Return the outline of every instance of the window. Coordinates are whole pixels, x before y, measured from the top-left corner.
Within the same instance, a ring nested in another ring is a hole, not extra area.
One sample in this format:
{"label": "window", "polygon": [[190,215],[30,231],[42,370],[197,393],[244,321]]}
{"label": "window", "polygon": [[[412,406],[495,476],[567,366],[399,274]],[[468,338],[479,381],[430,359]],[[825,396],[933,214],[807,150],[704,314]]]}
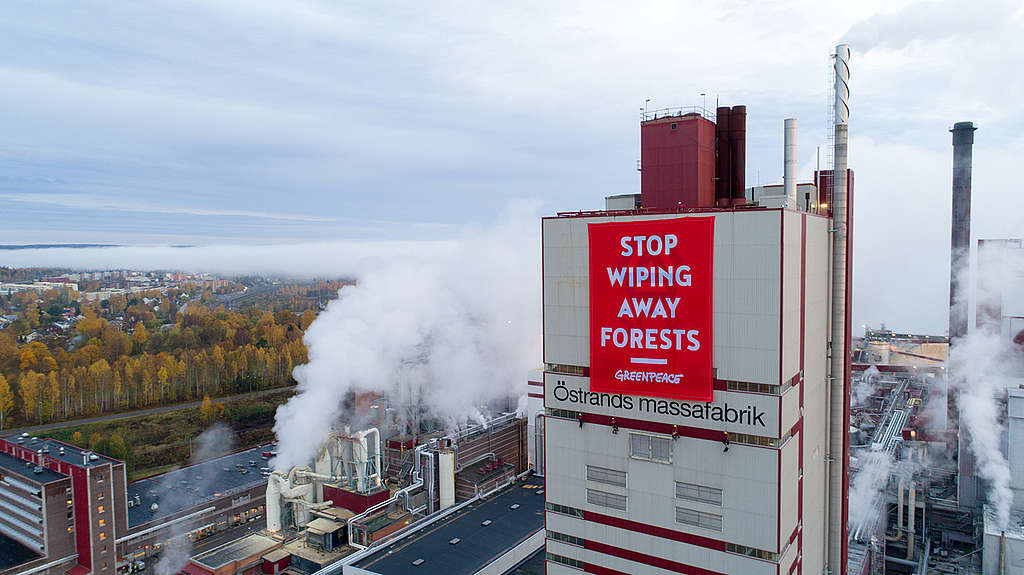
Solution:
{"label": "window", "polygon": [[584,543],[583,539],[578,537],[548,530],[547,533],[547,537],[554,540],[563,542],[568,544],[582,547]]}
{"label": "window", "polygon": [[631,457],[643,459],[650,459],[650,437],[645,435],[637,434],[630,434],[631,448]]}
{"label": "window", "polygon": [[100,474],[97,474],[97,482],[98,482],[102,483],[104,480],[104,476],[101,472]]}
{"label": "window", "polygon": [[71,507],[73,504],[73,500],[71,499],[67,499],[66,502],[67,506]]}
{"label": "window", "polygon": [[546,560],[579,569],[584,569],[584,562],[574,559],[547,552],[546,555]]}
{"label": "window", "polygon": [[778,561],[782,553],[775,553],[731,543],[726,543],[726,551],[766,560],[773,561]]}
{"label": "window", "polygon": [[584,517],[583,511],[579,509],[567,506],[548,502],[545,506],[548,511],[550,511],[580,518]]}
{"label": "window", "polygon": [[97,495],[97,499],[98,501],[102,501],[105,499],[105,495],[103,492],[99,492]]}
{"label": "window", "polygon": [[73,518],[73,511],[71,510],[70,509],[67,513],[67,518],[68,520],[72,520]]}
{"label": "window", "polygon": [[73,532],[73,526],[68,526],[67,529],[68,534]]}
{"label": "window", "polygon": [[678,128],[678,124],[676,123],[671,123],[670,125],[670,129],[672,130],[676,130]]}
{"label": "window", "polygon": [[625,511],[626,509],[627,498],[623,495],[614,494],[592,489],[587,489],[587,502],[590,504]]}
{"label": "window", "polygon": [[105,532],[100,532],[99,535],[99,539],[102,541],[106,539],[106,535]]}
{"label": "window", "polygon": [[671,462],[671,440],[667,438],[655,437],[651,437],[651,459],[658,462],[669,463]]}
{"label": "window", "polygon": [[[72,493],[72,489],[70,487],[65,489],[65,495],[69,497],[71,497]],[[70,504],[70,501],[69,502]]]}
{"label": "window", "polygon": [[667,437],[661,437],[635,433],[630,433],[630,456],[636,459],[641,459],[664,463],[671,463],[672,440]]}
{"label": "window", "polygon": [[676,498],[685,499],[717,505],[722,505],[722,489],[681,482],[676,482]]}
{"label": "window", "polygon": [[722,516],[716,514],[708,513],[680,507],[676,507],[676,522],[693,526],[720,532],[722,531]]}
{"label": "window", "polygon": [[105,509],[106,508],[102,505],[98,506],[97,507],[97,512],[100,513],[104,513]]}
{"label": "window", "polygon": [[107,547],[105,544],[103,547],[102,545],[101,551],[102,553],[106,553],[107,551]]}
{"label": "window", "polygon": [[595,466],[586,465],[586,479],[592,481],[623,487],[626,487],[626,472],[609,469]]}
{"label": "window", "polygon": [[562,409],[548,408],[546,411],[546,415],[550,417],[569,419],[576,420],[579,414],[575,411]]}
{"label": "window", "polygon": [[105,520],[100,518],[98,524],[100,527],[105,526]]}

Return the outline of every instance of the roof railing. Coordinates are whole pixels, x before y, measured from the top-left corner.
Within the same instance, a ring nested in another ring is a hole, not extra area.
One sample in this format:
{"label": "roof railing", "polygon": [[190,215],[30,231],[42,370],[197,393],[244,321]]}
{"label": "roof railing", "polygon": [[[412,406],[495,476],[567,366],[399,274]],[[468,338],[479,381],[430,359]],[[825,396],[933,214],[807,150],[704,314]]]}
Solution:
{"label": "roof railing", "polygon": [[641,115],[643,122],[673,117],[681,117],[690,114],[697,114],[706,119],[712,122],[716,122],[716,112],[701,106],[683,106],[681,107],[671,107],[654,110],[642,110]]}

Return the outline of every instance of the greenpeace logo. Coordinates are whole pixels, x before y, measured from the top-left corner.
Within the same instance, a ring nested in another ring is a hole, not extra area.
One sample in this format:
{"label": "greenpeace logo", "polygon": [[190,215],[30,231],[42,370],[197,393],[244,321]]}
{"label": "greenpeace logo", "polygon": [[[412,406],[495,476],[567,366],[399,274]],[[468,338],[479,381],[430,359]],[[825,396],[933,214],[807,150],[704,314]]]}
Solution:
{"label": "greenpeace logo", "polygon": [[665,383],[678,384],[682,378],[682,374],[677,374],[662,372],[634,371],[619,370],[614,373],[614,378],[619,381],[626,381],[648,383]]}
{"label": "greenpeace logo", "polygon": [[591,406],[630,410],[699,420],[741,424],[768,428],[764,418],[766,413],[757,406],[749,405],[739,408],[729,404],[717,405],[710,403],[698,403],[606,393],[594,392],[577,387],[569,388],[564,381],[558,381],[552,393],[557,401]]}

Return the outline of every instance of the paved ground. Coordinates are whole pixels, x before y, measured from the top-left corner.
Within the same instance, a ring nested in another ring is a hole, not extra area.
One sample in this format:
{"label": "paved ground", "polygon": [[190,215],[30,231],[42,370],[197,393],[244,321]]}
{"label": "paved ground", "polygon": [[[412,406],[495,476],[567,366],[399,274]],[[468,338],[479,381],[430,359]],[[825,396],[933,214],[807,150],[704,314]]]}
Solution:
{"label": "paved ground", "polygon": [[[202,401],[177,404],[156,408],[111,414],[91,418],[74,420],[21,428],[3,430],[3,434],[28,432],[33,433],[87,424],[96,423],[149,415],[197,407],[201,405]],[[239,394],[215,399],[219,402],[253,396],[260,396],[275,393],[290,388],[274,388],[260,391]]]}

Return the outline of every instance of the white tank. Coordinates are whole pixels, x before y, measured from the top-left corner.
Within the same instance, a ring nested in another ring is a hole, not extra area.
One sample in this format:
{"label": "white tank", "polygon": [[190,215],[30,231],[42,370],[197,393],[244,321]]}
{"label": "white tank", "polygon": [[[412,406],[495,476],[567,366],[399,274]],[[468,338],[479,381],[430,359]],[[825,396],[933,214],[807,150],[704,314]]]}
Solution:
{"label": "white tank", "polygon": [[282,530],[281,519],[281,482],[285,480],[283,473],[276,471],[269,476],[268,480],[265,505],[266,509],[267,530],[271,532],[278,532]]}

